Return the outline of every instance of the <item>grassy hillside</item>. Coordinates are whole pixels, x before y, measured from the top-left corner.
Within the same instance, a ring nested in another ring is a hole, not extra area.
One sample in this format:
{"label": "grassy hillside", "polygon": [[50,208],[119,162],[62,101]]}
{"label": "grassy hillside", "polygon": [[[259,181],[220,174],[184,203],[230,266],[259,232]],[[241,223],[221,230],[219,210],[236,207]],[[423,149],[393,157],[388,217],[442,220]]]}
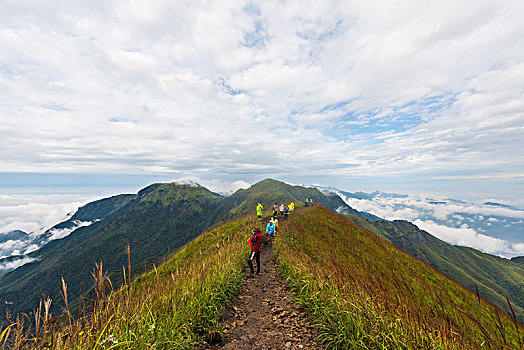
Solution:
{"label": "grassy hillside", "polygon": [[[288,283],[295,290],[299,302],[316,321],[324,347],[331,349],[364,348],[447,348],[458,349],[487,348],[521,348],[524,331],[495,307],[447,278],[429,266],[417,260],[343,217],[320,206],[297,211],[282,228],[276,242],[277,260]],[[37,326],[28,333],[23,326],[24,317],[20,316],[17,324],[8,329],[4,337],[9,336],[12,348],[37,348],[44,344],[51,349],[183,349],[196,348],[205,339],[217,338],[222,330],[218,321],[224,307],[241,286],[246,259],[249,252],[246,242],[252,230],[259,222],[251,215],[227,223],[211,230],[186,245],[162,265],[124,285],[107,297],[111,284],[99,269],[95,275],[94,303],[85,304],[84,309],[93,309],[77,320],[70,318],[70,310],[66,308],[61,319],[52,318],[41,304],[35,315]],[[122,278],[129,279],[129,272],[124,268]],[[62,293],[64,300],[67,293],[66,287]]]}
{"label": "grassy hillside", "polygon": [[[91,285],[91,270],[95,263],[103,261],[105,270],[111,275],[119,275],[123,265],[127,265],[127,246],[131,246],[131,265],[135,267],[132,273],[143,272],[145,261],[157,261],[165,255],[190,241],[210,227],[224,220],[248,213],[254,215],[257,202],[262,202],[266,208],[265,214],[269,215],[274,202],[288,204],[293,200],[299,207],[305,198],[311,198],[329,208],[367,217],[365,213],[360,213],[350,208],[337,196],[327,196],[316,189],[290,185],[274,180],[266,179],[245,190],[240,190],[229,197],[223,197],[202,187],[173,184],[153,184],[143,189],[136,195],[121,195],[90,203],[82,208],[69,220],[54,227],[58,228],[71,227],[73,220],[90,221],[99,220],[91,225],[78,229],[63,239],[50,242],[28,256],[38,259],[0,277],[0,299],[14,304],[0,304],[0,320],[5,314],[5,308],[9,307],[12,312],[30,312],[38,303],[43,293],[55,300],[59,299],[62,276],[68,285],[70,302],[74,302],[82,291],[88,290]],[[57,311],[60,305],[55,302],[53,311]]]}
{"label": "grassy hillside", "polygon": [[381,237],[389,241],[397,247],[434,267],[447,276],[474,292],[478,289],[480,295],[496,305],[510,315],[511,311],[506,298],[513,302],[512,306],[519,322],[524,323],[524,266],[518,264],[518,259],[507,260],[470,248],[451,245],[438,239],[408,222],[403,220],[374,222],[373,225],[355,217],[351,219]]}
{"label": "grassy hillside", "polygon": [[296,291],[303,306],[321,326],[322,341],[328,348],[478,348],[482,347],[499,348],[505,346],[521,348],[524,329],[492,305],[441,274],[431,267],[414,258],[343,217],[318,206],[297,212],[282,230],[276,244],[279,264],[291,287]]}
{"label": "grassy hillside", "polygon": [[[91,283],[91,270],[95,262],[103,261],[105,269],[111,274],[119,273],[123,264],[127,263],[127,245],[131,246],[131,264],[140,268],[133,269],[133,273],[144,271],[140,267],[147,260],[156,260],[160,257],[192,240],[208,228],[223,220],[247,213],[254,214],[257,203],[262,202],[266,209],[265,215],[270,215],[272,206],[275,202],[288,204],[293,200],[299,207],[305,198],[311,198],[332,210],[339,210],[367,217],[365,213],[360,213],[350,208],[337,196],[327,196],[316,189],[289,185],[279,181],[266,179],[245,190],[240,190],[229,197],[223,197],[200,186],[185,186],[172,183],[151,185],[143,189],[136,195],[121,195],[90,203],[83,207],[69,220],[54,227],[57,228],[71,227],[73,220],[90,221],[99,220],[91,225],[78,229],[63,239],[50,242],[28,256],[39,260],[23,266],[0,277],[0,298],[14,304],[9,305],[12,312],[30,312],[37,304],[43,293],[56,300],[59,295],[62,276],[70,286],[69,295],[71,301],[77,299],[82,289],[87,290]],[[6,303],[0,307],[0,320],[5,313]]]}
{"label": "grassy hillside", "polygon": [[515,257],[511,259],[511,261],[520,265],[524,267],[524,256],[518,256],[520,257]]}
{"label": "grassy hillside", "polygon": [[183,349],[192,348],[201,343],[204,338],[208,338],[218,335],[221,328],[218,324],[222,309],[241,286],[243,270],[249,251],[246,241],[256,224],[254,217],[244,217],[211,230],[188,244],[170,258],[167,262],[127,284],[106,298],[111,285],[109,280],[101,274],[97,274],[93,308],[93,312],[75,320],[70,319],[68,310],[65,310],[65,317],[58,321],[45,314],[45,307],[41,307],[36,313],[37,327],[28,332],[22,329],[24,318],[20,315],[19,322],[8,330],[12,347],[30,349],[47,344],[49,349],[79,349],[112,348],[135,349]]}
{"label": "grassy hillside", "polygon": [[[75,216],[87,220],[102,219],[90,226],[80,228],[64,239],[51,242],[31,255],[40,260],[18,268],[0,279],[0,296],[14,303],[12,310],[29,313],[36,307],[43,293],[53,300],[49,310],[55,314],[65,305],[74,306],[73,314],[82,306],[78,300],[81,282],[85,291],[91,288],[93,265],[103,260],[102,274],[112,278],[112,288],[118,288],[123,279],[123,265],[129,282],[127,246],[131,246],[130,263],[133,276],[146,270],[145,261],[157,262],[221,221],[246,213],[254,217],[256,204],[262,201],[268,215],[274,202],[287,204],[293,200],[300,207],[304,198],[312,198],[332,211],[355,214],[349,216],[361,226],[418,257],[429,262],[451,277],[476,291],[476,283],[482,296],[492,300],[516,318],[522,317],[520,306],[508,310],[505,295],[518,304],[522,300],[523,291],[521,260],[507,261],[465,248],[446,245],[407,222],[388,222],[350,208],[337,196],[324,194],[316,189],[289,185],[275,180],[267,179],[227,197],[222,197],[202,187],[172,184],[154,184],[133,195],[118,196],[84,206]],[[496,311],[483,301],[427,266],[378,239],[362,228],[321,207],[317,206],[294,214],[279,246],[281,264],[292,285],[299,289],[302,299],[328,309],[328,316],[320,308],[310,310],[322,325],[325,342],[334,345],[403,347],[432,346],[475,347],[483,341],[490,345],[515,344],[515,327],[505,315]],[[165,349],[173,338],[188,346],[212,328],[206,323],[206,327],[195,326],[185,334],[162,335]],[[100,324],[105,316],[109,326],[110,311],[103,311],[104,303],[95,307],[94,319],[81,319],[91,334],[107,335]],[[137,298],[146,304],[150,302],[141,292],[126,296],[126,306]],[[243,219],[242,232],[251,230],[256,222],[251,219]],[[96,344],[96,340],[76,335],[80,344]],[[347,302],[335,303],[334,297],[354,301],[349,311]],[[130,345],[140,340],[122,335]],[[163,295],[161,290],[147,289],[148,293]],[[63,283],[67,284],[67,303],[64,299]],[[195,268],[180,262],[181,270]],[[104,294],[99,285],[90,291]],[[79,329],[69,328],[68,332],[75,335]],[[207,254],[205,244],[198,254]],[[111,310],[116,311],[122,304],[114,304]],[[228,245],[238,238],[228,237]],[[210,242],[208,237],[196,240]],[[178,283],[190,283],[181,278]],[[202,286],[206,291],[215,288]]]}
{"label": "grassy hillside", "polygon": [[[79,296],[82,282],[85,290],[92,283],[91,270],[96,262],[103,261],[106,271],[122,271],[122,265],[127,264],[127,245],[132,246],[131,263],[135,264],[178,248],[196,237],[206,229],[226,217],[228,212],[217,212],[217,203],[222,198],[202,187],[193,187],[170,184],[155,184],[139,192],[135,198],[92,225],[78,229],[63,239],[51,242],[29,255],[39,260],[25,265],[3,276],[0,281],[0,296],[13,303],[13,312],[27,312],[36,306],[43,293],[54,299],[58,298],[62,276],[70,287],[69,292],[71,301]],[[93,207],[92,212],[96,212],[97,207]]]}

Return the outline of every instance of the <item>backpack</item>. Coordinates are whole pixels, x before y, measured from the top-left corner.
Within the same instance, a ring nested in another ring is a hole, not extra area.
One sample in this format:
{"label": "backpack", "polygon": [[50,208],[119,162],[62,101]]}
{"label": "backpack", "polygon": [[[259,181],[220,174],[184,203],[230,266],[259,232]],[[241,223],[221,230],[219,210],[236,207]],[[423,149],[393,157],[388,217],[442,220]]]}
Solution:
{"label": "backpack", "polygon": [[249,238],[248,239],[248,246],[249,246],[251,250],[253,250],[253,246],[256,244],[257,238],[255,232],[253,232],[253,235]]}

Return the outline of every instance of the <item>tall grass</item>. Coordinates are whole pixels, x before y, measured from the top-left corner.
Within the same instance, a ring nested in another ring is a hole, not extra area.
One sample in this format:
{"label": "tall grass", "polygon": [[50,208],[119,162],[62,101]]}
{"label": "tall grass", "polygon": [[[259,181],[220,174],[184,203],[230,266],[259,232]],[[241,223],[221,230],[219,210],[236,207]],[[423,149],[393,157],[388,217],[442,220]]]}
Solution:
{"label": "tall grass", "polygon": [[165,263],[129,283],[129,260],[123,270],[125,284],[117,290],[112,292],[112,284],[104,272],[102,262],[96,264],[92,274],[94,282],[93,298],[83,305],[83,316],[74,319],[68,309],[67,284],[64,280],[62,294],[66,308],[59,316],[53,317],[49,312],[52,301],[46,297],[35,310],[32,321],[28,315],[19,315],[0,335],[1,346],[17,349],[184,349],[196,346],[206,339],[210,341],[220,334],[219,320],[223,308],[241,286],[245,261],[249,252],[246,241],[257,221],[253,218],[245,217],[212,229],[184,247]]}
{"label": "tall grass", "polygon": [[311,208],[298,211],[291,216],[288,225],[282,227],[275,245],[277,261],[288,283],[297,294],[300,303],[316,322],[320,330],[320,340],[327,349],[390,349],[451,348],[466,349],[485,348],[494,349],[511,348],[522,349],[523,328],[483,299],[450,280],[431,267],[417,260],[342,217],[319,206]]}

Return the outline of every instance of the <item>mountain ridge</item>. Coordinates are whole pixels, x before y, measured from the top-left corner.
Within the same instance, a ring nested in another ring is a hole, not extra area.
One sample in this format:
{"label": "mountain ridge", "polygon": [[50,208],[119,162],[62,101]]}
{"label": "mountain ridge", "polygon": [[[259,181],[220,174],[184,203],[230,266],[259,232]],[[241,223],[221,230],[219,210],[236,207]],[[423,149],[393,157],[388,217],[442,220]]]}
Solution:
{"label": "mountain ridge", "polygon": [[[311,320],[306,323],[317,330],[317,342],[326,348],[434,348],[467,349],[484,347],[518,349],[521,342],[518,332],[524,332],[524,328],[494,306],[448,278],[430,266],[411,256],[380,237],[320,205],[298,209],[282,225],[274,243],[277,264],[287,285],[296,293],[295,298],[283,297],[287,303],[296,301]],[[52,326],[47,314],[36,313],[42,324],[36,334],[22,330],[23,324],[13,326],[12,343],[45,344],[49,348],[164,348],[193,349],[225,339],[230,342],[222,347],[227,349],[256,347],[265,338],[284,347],[312,339],[308,336],[301,340],[289,339],[306,324],[296,325],[285,334],[270,331],[280,329],[279,325],[296,321],[297,314],[288,313],[266,296],[260,300],[273,315],[265,318],[266,329],[242,335],[237,339],[224,337],[226,329],[219,319],[235,295],[246,302],[230,306],[233,322],[225,327],[234,327],[243,321],[242,314],[249,312],[254,325],[258,315],[250,298],[257,298],[258,293],[238,294],[243,285],[256,282],[258,275],[249,281],[244,272],[250,250],[246,242],[253,228],[264,223],[251,214],[238,217],[207,231],[182,247],[164,263],[131,281],[127,281],[108,298],[103,286],[110,287],[105,277],[98,275],[95,301],[90,312],[79,318],[69,319],[69,308],[64,308],[63,317],[56,319]]]}
{"label": "mountain ridge", "polygon": [[[482,294],[508,312],[503,300],[504,288],[514,288],[511,283],[501,286],[478,277],[471,277],[472,271],[454,276],[449,262],[440,265],[427,259],[416,251],[410,252],[410,248],[401,238],[397,241],[387,235],[394,231],[395,222],[385,221],[373,215],[357,211],[350,207],[336,194],[324,192],[316,188],[289,185],[283,182],[266,178],[247,189],[240,189],[230,196],[223,196],[196,184],[162,183],[152,184],[142,189],[136,194],[118,195],[87,204],[70,218],[92,219],[96,217],[101,219],[88,226],[79,228],[63,239],[52,241],[27,256],[34,260],[0,278],[0,298],[28,311],[37,304],[42,292],[56,299],[59,297],[62,276],[70,286],[70,300],[74,301],[79,296],[80,284],[84,282],[84,291],[88,288],[94,263],[103,261],[106,272],[116,276],[120,273],[123,265],[127,265],[127,245],[131,245],[131,262],[133,274],[142,273],[148,261],[158,261],[171,251],[175,251],[198,236],[207,229],[222,222],[254,211],[256,205],[260,200],[266,209],[265,215],[271,214],[273,203],[288,203],[293,200],[300,207],[304,198],[310,198],[332,211],[347,215],[358,224],[433,266],[473,290],[477,284]],[[512,301],[517,300],[517,312],[522,306],[517,288],[513,294],[507,294]],[[45,289],[41,281],[53,281],[53,287]],[[512,264],[520,266],[517,258]],[[407,228],[403,235],[411,232]],[[27,296],[32,290],[32,297]],[[474,258],[470,253],[468,259]]]}
{"label": "mountain ridge", "polygon": [[326,196],[316,189],[289,185],[273,179],[265,179],[247,189],[240,189],[227,198],[198,185],[171,183],[156,183],[143,188],[135,195],[122,195],[114,196],[85,205],[66,222],[56,225],[57,228],[68,228],[73,219],[100,219],[88,226],[80,227],[62,239],[50,241],[39,249],[26,255],[34,261],[32,261],[0,277],[0,299],[14,303],[14,311],[30,311],[38,302],[43,293],[56,299],[60,294],[62,276],[70,286],[70,297],[72,301],[79,297],[82,284],[89,285],[94,264],[102,261],[107,272],[121,271],[122,265],[127,265],[127,245],[131,247],[131,265],[144,264],[149,259],[155,259],[177,249],[198,236],[208,228],[225,220],[253,211],[260,200],[266,208],[266,213],[270,213],[273,202],[289,204],[292,200],[300,204],[306,198],[311,198],[333,210],[344,208],[347,212],[367,217],[367,213],[360,213],[347,206],[340,198],[333,196]]}

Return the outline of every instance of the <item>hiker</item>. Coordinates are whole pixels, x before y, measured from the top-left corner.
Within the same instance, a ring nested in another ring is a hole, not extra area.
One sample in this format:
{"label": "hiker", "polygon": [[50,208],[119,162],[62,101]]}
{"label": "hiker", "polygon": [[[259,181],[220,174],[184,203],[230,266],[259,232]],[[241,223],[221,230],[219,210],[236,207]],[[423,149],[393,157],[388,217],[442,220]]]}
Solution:
{"label": "hiker", "polygon": [[256,227],[251,238],[247,241],[252,251],[248,260],[248,264],[251,271],[251,275],[247,275],[252,277],[255,272],[253,266],[252,262],[256,258],[257,268],[256,274],[259,275],[261,266],[260,259],[261,246],[264,239],[264,235],[261,231],[260,228]]}
{"label": "hiker", "polygon": [[284,213],[284,217],[286,221],[288,218],[289,210],[288,206],[285,206]]}
{"label": "hiker", "polygon": [[289,213],[292,213],[294,210],[294,202],[291,202],[288,207],[289,207]]}
{"label": "hiker", "polygon": [[279,228],[278,217],[275,215],[271,220],[273,223],[275,227],[275,232],[278,232]]}
{"label": "hiker", "polygon": [[281,204],[279,210],[280,208],[280,216],[283,217],[284,213],[284,205],[283,203]]}
{"label": "hiker", "polygon": [[273,207],[273,217],[277,215],[278,211],[278,206],[276,202]]}
{"label": "hiker", "polygon": [[260,221],[262,217],[262,212],[263,208],[262,204],[259,202],[256,209],[257,213],[257,216]]}
{"label": "hiker", "polygon": [[307,197],[305,200],[305,207],[308,207],[308,201],[309,201]]}
{"label": "hiker", "polygon": [[271,246],[272,246],[272,242],[275,235],[276,229],[273,219],[271,219],[268,223],[266,227],[266,233],[268,236],[268,245]]}
{"label": "hiker", "polygon": [[312,199],[310,199],[311,206],[315,205],[314,204],[314,200]]}

